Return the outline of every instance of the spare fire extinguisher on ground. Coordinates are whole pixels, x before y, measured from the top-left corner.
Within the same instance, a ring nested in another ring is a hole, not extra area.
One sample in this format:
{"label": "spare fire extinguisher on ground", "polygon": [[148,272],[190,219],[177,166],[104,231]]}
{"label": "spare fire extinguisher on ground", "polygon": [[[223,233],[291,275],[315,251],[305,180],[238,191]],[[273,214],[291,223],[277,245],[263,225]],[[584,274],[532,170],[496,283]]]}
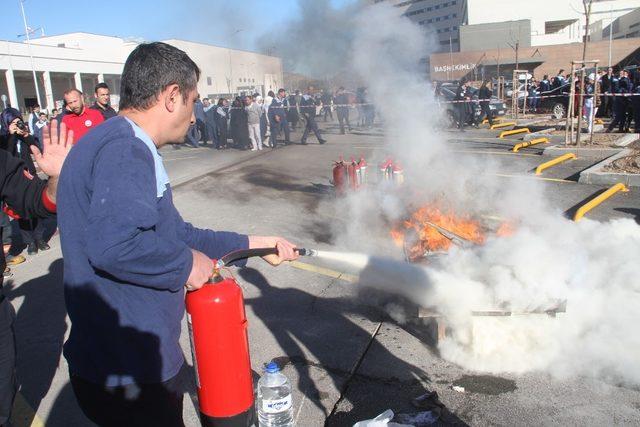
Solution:
{"label": "spare fire extinguisher on ground", "polygon": [[336,190],[336,195],[342,195],[345,193],[347,181],[347,167],[342,156],[341,155],[339,161],[335,162],[332,172],[333,176],[333,183]]}

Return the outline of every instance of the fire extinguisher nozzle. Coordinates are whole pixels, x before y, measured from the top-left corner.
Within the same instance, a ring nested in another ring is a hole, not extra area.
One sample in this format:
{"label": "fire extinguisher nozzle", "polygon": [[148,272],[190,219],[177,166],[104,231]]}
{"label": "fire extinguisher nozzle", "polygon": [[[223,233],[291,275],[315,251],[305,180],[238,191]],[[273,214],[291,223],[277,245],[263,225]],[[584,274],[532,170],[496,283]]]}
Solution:
{"label": "fire extinguisher nozzle", "polygon": [[300,256],[317,256],[318,252],[314,249],[298,248],[296,250]]}

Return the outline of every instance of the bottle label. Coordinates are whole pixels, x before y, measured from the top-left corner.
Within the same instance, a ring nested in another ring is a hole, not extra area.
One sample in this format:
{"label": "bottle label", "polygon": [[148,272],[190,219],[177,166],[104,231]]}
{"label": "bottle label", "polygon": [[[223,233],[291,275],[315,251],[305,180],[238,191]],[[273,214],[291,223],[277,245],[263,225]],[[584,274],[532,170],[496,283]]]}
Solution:
{"label": "bottle label", "polygon": [[290,394],[282,399],[268,400],[262,400],[262,409],[264,413],[273,414],[284,412],[289,410],[292,406],[292,395]]}

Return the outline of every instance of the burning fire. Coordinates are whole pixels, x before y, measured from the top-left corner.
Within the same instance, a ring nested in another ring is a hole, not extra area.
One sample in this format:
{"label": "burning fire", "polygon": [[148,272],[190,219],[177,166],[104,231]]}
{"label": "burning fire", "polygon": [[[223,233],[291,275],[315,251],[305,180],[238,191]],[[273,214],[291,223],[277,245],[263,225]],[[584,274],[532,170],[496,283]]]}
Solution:
{"label": "burning fire", "polygon": [[[483,244],[487,236],[479,222],[466,215],[459,215],[449,210],[442,209],[438,206],[426,205],[415,211],[410,218],[395,226],[390,233],[396,245],[405,247],[408,258],[413,261],[421,258],[428,252],[448,251],[455,239],[462,240],[477,244]],[[510,222],[503,222],[496,232],[496,235],[503,237],[511,235],[515,232],[515,225]]]}

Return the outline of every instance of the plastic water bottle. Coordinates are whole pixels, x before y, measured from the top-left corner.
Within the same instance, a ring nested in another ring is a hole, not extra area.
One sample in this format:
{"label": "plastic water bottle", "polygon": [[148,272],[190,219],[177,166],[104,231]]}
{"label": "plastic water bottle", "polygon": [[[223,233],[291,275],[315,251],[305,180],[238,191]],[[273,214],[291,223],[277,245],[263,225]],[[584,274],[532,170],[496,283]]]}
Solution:
{"label": "plastic water bottle", "polygon": [[259,424],[260,427],[294,427],[293,417],[292,392],[290,384],[286,376],[281,373],[277,363],[271,362],[265,367],[265,375],[258,380],[257,401]]}

